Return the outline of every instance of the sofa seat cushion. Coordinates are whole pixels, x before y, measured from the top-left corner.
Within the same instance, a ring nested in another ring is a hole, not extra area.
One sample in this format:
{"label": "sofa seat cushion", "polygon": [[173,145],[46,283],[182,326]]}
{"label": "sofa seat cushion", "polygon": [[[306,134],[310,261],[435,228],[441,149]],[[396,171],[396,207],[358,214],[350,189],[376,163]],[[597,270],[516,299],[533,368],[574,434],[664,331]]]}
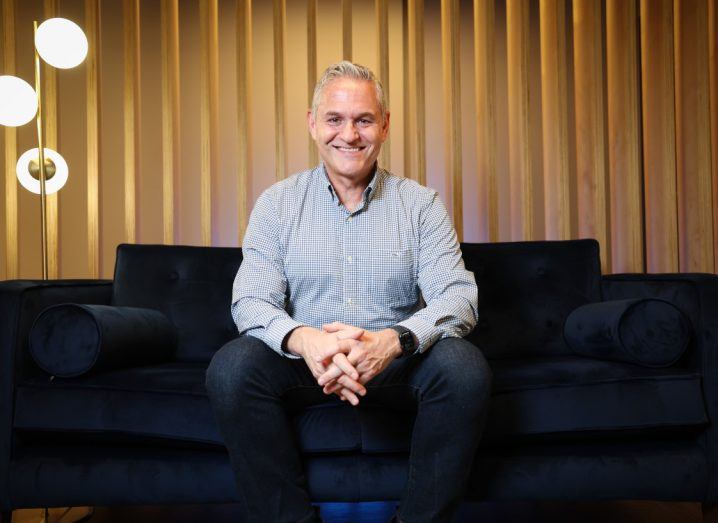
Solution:
{"label": "sofa seat cushion", "polygon": [[[494,391],[486,433],[487,439],[504,441],[512,437],[590,439],[597,433],[627,434],[633,431],[684,430],[705,425],[707,420],[700,389],[700,376],[681,369],[649,369],[627,364],[594,360],[575,356],[494,361]],[[143,439],[173,440],[181,445],[223,445],[204,386],[205,365],[189,363],[171,363],[136,369],[124,369],[72,379],[34,380],[19,385],[17,389],[14,426],[37,439],[46,433],[50,439],[63,432],[76,441]],[[299,444],[304,452],[312,454],[361,451],[365,454],[407,452],[415,413],[373,406],[367,397],[359,408],[353,408],[331,397],[327,403],[292,414]]]}
{"label": "sofa seat cushion", "polygon": [[119,369],[99,374],[70,379],[36,379],[17,386],[14,428],[37,433],[73,433],[79,440],[85,435],[95,441],[104,437],[109,441],[139,438],[155,438],[221,445],[221,440],[204,386],[206,364],[173,362],[148,367]]}
{"label": "sofa seat cushion", "polygon": [[652,369],[630,364],[597,360],[575,356],[548,357],[490,361],[494,376],[494,388],[491,401],[489,420],[485,435],[488,439],[529,436],[585,438],[612,433],[627,435],[633,432],[668,430],[678,431],[705,426],[708,421],[701,390],[701,375],[685,369],[671,368]]}

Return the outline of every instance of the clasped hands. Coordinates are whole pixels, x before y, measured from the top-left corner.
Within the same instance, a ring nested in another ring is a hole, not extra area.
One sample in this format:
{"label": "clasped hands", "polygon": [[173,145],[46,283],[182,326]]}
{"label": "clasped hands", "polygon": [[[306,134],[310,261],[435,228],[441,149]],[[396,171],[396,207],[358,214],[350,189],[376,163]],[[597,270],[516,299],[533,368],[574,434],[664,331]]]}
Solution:
{"label": "clasped hands", "polygon": [[302,357],[325,394],[336,394],[344,401],[348,401],[355,406],[359,404],[359,398],[366,394],[365,384],[385,369],[391,361],[401,354],[397,333],[392,328],[374,332],[338,322],[334,322],[323,326],[321,330],[309,327],[301,327],[292,332],[287,344],[290,351]]}

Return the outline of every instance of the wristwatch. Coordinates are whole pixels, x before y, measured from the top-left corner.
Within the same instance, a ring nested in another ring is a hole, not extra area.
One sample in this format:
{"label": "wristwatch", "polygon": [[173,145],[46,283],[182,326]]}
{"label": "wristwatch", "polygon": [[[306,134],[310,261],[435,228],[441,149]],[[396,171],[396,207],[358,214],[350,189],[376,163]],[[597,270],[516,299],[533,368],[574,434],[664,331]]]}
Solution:
{"label": "wristwatch", "polygon": [[395,325],[390,327],[390,328],[398,333],[400,346],[402,352],[399,357],[404,357],[409,356],[415,354],[417,348],[416,345],[413,333],[405,327],[399,325]]}

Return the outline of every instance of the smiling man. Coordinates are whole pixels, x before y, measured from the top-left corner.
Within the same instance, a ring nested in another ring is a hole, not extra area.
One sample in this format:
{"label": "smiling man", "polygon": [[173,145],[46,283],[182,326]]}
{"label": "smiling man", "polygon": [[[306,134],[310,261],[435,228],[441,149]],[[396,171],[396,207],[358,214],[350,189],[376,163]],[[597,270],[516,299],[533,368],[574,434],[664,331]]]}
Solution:
{"label": "smiling man", "polygon": [[455,230],[436,192],[377,167],[377,157],[388,134],[390,118],[381,85],[369,69],[346,61],[329,66],[318,83],[307,119],[323,163],[275,184],[257,199],[243,243],[243,262],[234,281],[232,313],[241,336],[218,351],[208,368],[207,387],[229,453],[247,522],[313,522],[322,520],[311,504],[289,411],[340,399],[357,408],[366,403],[416,410],[406,481],[396,522],[448,522],[463,493],[484,423],[490,387],[490,371],[480,351],[463,339],[477,321],[477,290],[473,275],[464,268]]}

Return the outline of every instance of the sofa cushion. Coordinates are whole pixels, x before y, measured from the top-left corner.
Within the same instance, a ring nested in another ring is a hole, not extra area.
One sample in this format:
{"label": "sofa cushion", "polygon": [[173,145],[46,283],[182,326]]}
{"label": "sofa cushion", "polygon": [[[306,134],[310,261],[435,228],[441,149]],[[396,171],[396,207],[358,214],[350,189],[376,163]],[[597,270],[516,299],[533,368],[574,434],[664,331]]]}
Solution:
{"label": "sofa cushion", "polygon": [[97,372],[115,368],[146,365],[171,360],[177,342],[175,328],[161,312],[150,309],[66,303],[49,307],[42,312],[35,321],[29,336],[29,349],[38,366],[51,375],[62,377],[75,377],[92,371]]}
{"label": "sofa cushion", "polygon": [[633,363],[650,367],[659,367],[672,365],[681,357],[690,342],[691,326],[684,314],[670,302],[656,299],[628,299],[605,301],[584,305],[576,309],[568,316],[564,329],[565,339],[575,353],[588,357]]}
{"label": "sofa cushion", "polygon": [[[493,362],[494,391],[486,433],[488,439],[505,441],[513,437],[591,439],[598,433],[629,434],[633,431],[688,430],[705,425],[707,421],[700,389],[700,377],[682,369],[649,369],[632,365],[587,359],[573,356]],[[110,440],[139,438],[173,440],[182,445],[223,445],[204,387],[204,364],[173,363],[138,369],[125,369],[71,379],[33,380],[17,387],[14,427],[41,437],[43,433],[66,433],[79,440],[85,436]],[[367,397],[360,408],[353,408],[337,400],[302,411],[293,416],[300,446],[306,453],[323,453],[361,451],[367,454],[407,451],[415,413],[372,406]]]}
{"label": "sofa cushion", "polygon": [[197,361],[208,362],[216,351],[228,341],[239,335],[230,314],[232,283],[242,259],[241,248],[200,247],[122,244],[118,246],[112,300],[112,305],[151,308],[163,312],[175,325],[178,334],[177,361]]}
{"label": "sofa cushion", "polygon": [[474,272],[479,292],[479,320],[477,326],[468,339],[481,348],[488,358],[500,358],[536,355],[555,355],[572,353],[563,339],[563,328],[566,317],[580,305],[601,300],[599,249],[596,240],[573,240],[567,241],[477,244],[465,243],[461,246],[466,268]]}

